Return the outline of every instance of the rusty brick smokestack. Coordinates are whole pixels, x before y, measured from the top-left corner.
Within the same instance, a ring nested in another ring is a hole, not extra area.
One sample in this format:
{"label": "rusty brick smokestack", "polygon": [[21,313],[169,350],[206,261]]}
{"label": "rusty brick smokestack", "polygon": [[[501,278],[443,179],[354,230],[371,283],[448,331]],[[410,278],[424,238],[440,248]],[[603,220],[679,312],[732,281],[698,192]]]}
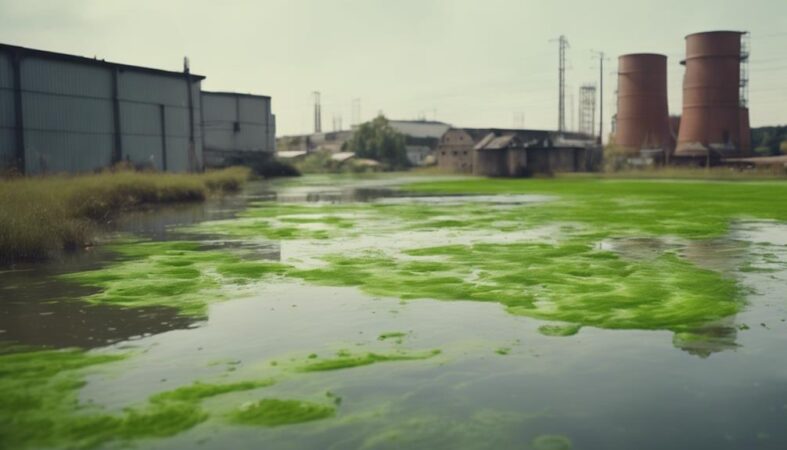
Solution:
{"label": "rusty brick smokestack", "polygon": [[686,35],[686,59],[682,62],[686,67],[683,85],[683,109],[675,156],[733,156],[748,152],[749,144],[748,110],[741,103],[740,94],[741,37],[745,33],[734,31],[712,31]]}
{"label": "rusty brick smokestack", "polygon": [[615,138],[615,144],[623,154],[639,155],[641,149],[660,149],[667,153],[671,151],[670,129],[667,98],[667,59],[665,55],[645,53],[620,55],[618,62],[618,89],[617,126]]}

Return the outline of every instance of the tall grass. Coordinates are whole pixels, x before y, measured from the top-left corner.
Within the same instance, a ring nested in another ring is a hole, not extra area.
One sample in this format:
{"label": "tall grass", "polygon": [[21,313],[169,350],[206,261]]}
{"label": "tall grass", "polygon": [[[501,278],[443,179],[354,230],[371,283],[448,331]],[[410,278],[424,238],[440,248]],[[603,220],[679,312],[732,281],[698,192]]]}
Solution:
{"label": "tall grass", "polygon": [[0,181],[0,263],[46,259],[57,251],[79,248],[90,244],[101,224],[120,212],[149,204],[201,201],[211,194],[238,191],[249,176],[249,169],[235,167],[201,174],[173,174],[124,171],[103,173],[93,175],[22,178]]}

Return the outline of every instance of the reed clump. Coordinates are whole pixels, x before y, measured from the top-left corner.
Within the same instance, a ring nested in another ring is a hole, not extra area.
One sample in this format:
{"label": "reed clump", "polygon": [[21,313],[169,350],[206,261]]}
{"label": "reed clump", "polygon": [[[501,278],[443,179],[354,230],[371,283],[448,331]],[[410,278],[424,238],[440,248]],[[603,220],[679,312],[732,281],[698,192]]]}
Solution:
{"label": "reed clump", "polygon": [[146,205],[200,201],[211,195],[237,191],[249,177],[249,170],[242,167],[234,167],[200,174],[175,174],[150,172],[118,171],[87,175],[69,176],[51,176],[9,179],[0,181],[0,262],[5,263],[46,259],[58,251],[74,249],[89,246],[102,224],[118,213]]}

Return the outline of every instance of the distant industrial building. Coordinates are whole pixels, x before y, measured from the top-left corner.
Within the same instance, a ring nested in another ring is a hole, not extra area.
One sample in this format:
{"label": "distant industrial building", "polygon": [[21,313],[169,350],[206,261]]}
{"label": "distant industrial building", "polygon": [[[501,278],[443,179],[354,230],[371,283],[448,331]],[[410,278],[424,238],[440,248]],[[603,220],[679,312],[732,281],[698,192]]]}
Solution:
{"label": "distant industrial building", "polygon": [[343,146],[352,136],[353,132],[350,130],[343,130],[341,131],[312,133],[308,134],[298,135],[283,136],[276,139],[276,148],[278,152],[299,151],[303,151],[308,153],[318,151],[327,151],[333,153],[341,152]]}
{"label": "distant industrial building", "polygon": [[276,130],[275,117],[271,110],[271,98],[267,96],[224,92],[212,92],[202,91],[202,122],[204,138],[204,155],[205,165],[209,167],[219,167],[260,157],[268,157],[276,151]]}
{"label": "distant industrial building", "polygon": [[444,133],[437,150],[437,158],[438,166],[448,171],[487,176],[522,176],[560,172],[575,172],[596,170],[600,162],[600,149],[593,137],[581,133],[559,132],[536,130],[453,128]]}
{"label": "distant industrial building", "polygon": [[451,128],[445,132],[441,138],[436,151],[436,159],[438,167],[446,171],[458,173],[473,173],[473,152],[475,145],[488,135],[494,131],[493,129],[461,128]]}
{"label": "distant industrial building", "polygon": [[436,162],[434,154],[439,144],[442,137],[451,127],[449,124],[437,121],[415,120],[391,120],[389,122],[392,128],[405,135],[406,139],[406,150],[408,161],[415,166],[421,166]]}
{"label": "distant industrial building", "polygon": [[[418,166],[435,162],[434,153],[444,133],[449,129],[450,125],[442,122],[419,120],[389,120],[389,124],[392,128],[405,136],[405,145],[407,157],[410,164]],[[277,150],[281,152],[302,151],[310,152],[319,151],[328,151],[332,153],[341,152],[345,143],[352,138],[354,130],[342,130],[330,132],[320,132],[301,135],[284,136],[277,139]]]}
{"label": "distant industrial building", "polygon": [[173,72],[15,46],[0,44],[0,170],[16,170],[28,174],[55,172],[84,172],[96,170],[123,161],[160,170],[183,172],[200,170],[203,165],[203,142],[201,122],[201,82],[205,77],[185,72]]}

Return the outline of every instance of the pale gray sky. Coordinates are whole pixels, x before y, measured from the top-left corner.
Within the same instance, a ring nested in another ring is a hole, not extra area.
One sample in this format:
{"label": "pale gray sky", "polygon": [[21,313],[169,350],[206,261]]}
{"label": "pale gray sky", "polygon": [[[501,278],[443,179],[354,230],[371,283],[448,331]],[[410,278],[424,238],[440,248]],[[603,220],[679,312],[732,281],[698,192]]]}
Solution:
{"label": "pale gray sky", "polygon": [[[693,32],[721,29],[750,31],[752,52],[750,102],[752,126],[787,124],[787,0],[664,0],[644,2],[636,0],[554,1],[528,0],[278,0],[252,1],[150,0],[0,0],[0,42],[179,71],[185,54],[190,57],[193,72],[208,76],[203,88],[272,95],[280,135],[311,131],[312,125],[311,91],[322,91],[324,129],[332,129],[332,116],[341,114],[345,129],[350,123],[352,98],[361,98],[362,119],[368,119],[381,110],[390,118],[407,119],[425,115],[459,126],[513,127],[515,114],[525,114],[525,127],[555,129],[557,122],[557,43],[549,41],[564,33],[570,41],[567,107],[576,104],[581,83],[598,81],[598,66],[591,56],[591,49],[604,50],[610,57],[605,66],[605,127],[614,112],[617,56],[624,53],[653,52],[668,54],[670,112],[680,113],[684,35]],[[576,112],[567,111],[567,125],[577,121]]]}

